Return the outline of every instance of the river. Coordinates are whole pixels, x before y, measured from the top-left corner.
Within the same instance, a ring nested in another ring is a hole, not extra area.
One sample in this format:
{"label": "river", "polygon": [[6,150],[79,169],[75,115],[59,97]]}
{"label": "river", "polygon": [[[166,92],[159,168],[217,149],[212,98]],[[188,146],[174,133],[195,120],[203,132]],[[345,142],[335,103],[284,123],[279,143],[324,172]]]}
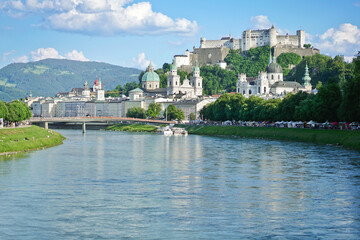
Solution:
{"label": "river", "polygon": [[10,157],[0,156],[0,239],[190,239],[360,239],[360,153],[330,146],[321,146],[304,143],[273,141],[254,139],[207,137],[190,135],[186,137],[168,137],[152,134],[98,131],[88,131],[84,136],[80,130],[59,130],[67,139],[63,145],[43,150]]}

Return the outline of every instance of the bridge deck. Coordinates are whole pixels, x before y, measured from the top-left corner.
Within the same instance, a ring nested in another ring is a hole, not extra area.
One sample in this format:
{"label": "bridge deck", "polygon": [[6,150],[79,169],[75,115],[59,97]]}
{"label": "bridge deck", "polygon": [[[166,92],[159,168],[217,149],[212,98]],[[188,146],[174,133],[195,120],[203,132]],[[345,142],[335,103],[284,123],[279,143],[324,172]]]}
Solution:
{"label": "bridge deck", "polygon": [[31,118],[29,121],[33,123],[43,123],[47,122],[48,123],[52,122],[67,123],[77,123],[104,122],[118,122],[122,121],[135,122],[149,123],[168,124],[174,124],[177,122],[173,121],[156,120],[152,119],[144,119],[121,117],[65,117],[59,118],[61,117],[57,118]]}

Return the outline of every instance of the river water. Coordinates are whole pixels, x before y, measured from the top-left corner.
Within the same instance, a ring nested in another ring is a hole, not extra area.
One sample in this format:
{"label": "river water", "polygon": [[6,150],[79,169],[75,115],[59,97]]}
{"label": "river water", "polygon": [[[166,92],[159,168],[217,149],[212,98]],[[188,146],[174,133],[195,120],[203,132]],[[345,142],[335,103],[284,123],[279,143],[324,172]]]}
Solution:
{"label": "river water", "polygon": [[300,143],[250,139],[195,136],[168,137],[152,134],[97,131],[88,131],[84,136],[80,130],[59,130],[67,139],[63,145],[43,150],[10,157],[0,156],[0,239],[360,239],[360,153],[341,148]]}

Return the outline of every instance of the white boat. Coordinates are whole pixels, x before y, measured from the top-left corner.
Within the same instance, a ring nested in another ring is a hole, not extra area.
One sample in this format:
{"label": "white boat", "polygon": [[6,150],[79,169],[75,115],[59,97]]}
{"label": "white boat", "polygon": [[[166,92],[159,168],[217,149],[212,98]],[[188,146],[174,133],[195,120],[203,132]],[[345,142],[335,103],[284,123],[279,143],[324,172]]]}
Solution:
{"label": "white boat", "polygon": [[188,132],[183,128],[174,128],[176,127],[172,128],[173,134],[174,136],[178,136],[182,135],[187,136],[188,134]]}
{"label": "white boat", "polygon": [[171,130],[169,126],[166,126],[163,130],[164,137],[165,136],[172,136],[173,135],[173,131]]}

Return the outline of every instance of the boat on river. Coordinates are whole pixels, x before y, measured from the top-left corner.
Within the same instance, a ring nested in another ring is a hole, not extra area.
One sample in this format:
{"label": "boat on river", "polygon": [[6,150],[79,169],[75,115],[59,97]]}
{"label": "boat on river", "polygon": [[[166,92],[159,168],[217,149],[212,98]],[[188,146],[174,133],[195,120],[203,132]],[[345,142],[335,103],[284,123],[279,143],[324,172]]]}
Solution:
{"label": "boat on river", "polygon": [[165,136],[172,136],[173,134],[173,132],[169,126],[166,126],[163,130],[164,137]]}

